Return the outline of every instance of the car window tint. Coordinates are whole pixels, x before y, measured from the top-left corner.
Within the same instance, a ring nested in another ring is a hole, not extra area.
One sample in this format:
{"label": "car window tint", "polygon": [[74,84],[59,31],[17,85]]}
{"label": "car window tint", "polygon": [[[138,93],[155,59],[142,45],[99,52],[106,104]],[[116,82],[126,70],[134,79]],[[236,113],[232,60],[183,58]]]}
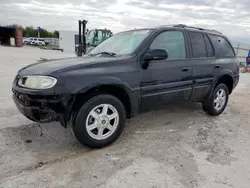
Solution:
{"label": "car window tint", "polygon": [[210,34],[209,36],[211,39],[213,45],[215,49],[215,53],[216,57],[234,57],[235,55],[233,48],[231,46],[228,41],[224,38],[220,36],[212,35]]}
{"label": "car window tint", "polygon": [[191,40],[192,52],[192,57],[197,58],[203,57],[207,57],[207,52],[205,43],[204,38],[202,33],[196,32],[189,32],[190,40]]}
{"label": "car window tint", "polygon": [[214,50],[212,46],[211,42],[206,34],[205,33],[204,37],[207,48],[207,56],[209,57],[213,57],[214,55]]}
{"label": "car window tint", "polygon": [[175,60],[182,59],[186,59],[186,52],[184,36],[182,31],[167,31],[158,35],[153,42],[150,47],[151,50],[156,49],[163,49],[167,51],[169,55],[168,60]]}

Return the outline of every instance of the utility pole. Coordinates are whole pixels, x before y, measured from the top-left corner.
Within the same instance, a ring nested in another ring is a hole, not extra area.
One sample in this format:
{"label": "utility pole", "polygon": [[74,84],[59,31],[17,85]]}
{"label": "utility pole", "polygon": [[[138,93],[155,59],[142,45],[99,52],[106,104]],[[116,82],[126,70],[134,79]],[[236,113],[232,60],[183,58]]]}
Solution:
{"label": "utility pole", "polygon": [[40,37],[40,27],[37,27],[38,37],[39,39]]}

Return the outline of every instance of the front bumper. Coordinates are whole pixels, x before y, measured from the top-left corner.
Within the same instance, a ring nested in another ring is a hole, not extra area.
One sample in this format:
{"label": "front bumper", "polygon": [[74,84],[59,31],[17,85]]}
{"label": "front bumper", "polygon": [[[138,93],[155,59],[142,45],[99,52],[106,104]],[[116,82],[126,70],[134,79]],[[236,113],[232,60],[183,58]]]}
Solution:
{"label": "front bumper", "polygon": [[32,95],[21,93],[16,90],[12,89],[13,93],[13,100],[18,110],[25,116],[29,119],[36,122],[42,123],[46,123],[54,121],[60,121],[61,125],[65,127],[67,126],[67,124],[72,104],[73,103],[72,98],[70,95],[58,96],[52,95],[48,96],[40,95]]}

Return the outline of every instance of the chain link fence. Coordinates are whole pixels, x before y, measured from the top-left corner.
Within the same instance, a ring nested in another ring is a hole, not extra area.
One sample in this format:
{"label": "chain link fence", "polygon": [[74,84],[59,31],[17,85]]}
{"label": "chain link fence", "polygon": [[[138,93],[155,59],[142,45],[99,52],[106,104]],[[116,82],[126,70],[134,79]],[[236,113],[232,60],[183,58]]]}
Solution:
{"label": "chain link fence", "polygon": [[237,42],[235,41],[233,41],[232,44],[236,53],[237,57],[241,64],[241,65],[245,66],[246,64],[246,58],[248,55],[248,53],[250,49],[250,44]]}

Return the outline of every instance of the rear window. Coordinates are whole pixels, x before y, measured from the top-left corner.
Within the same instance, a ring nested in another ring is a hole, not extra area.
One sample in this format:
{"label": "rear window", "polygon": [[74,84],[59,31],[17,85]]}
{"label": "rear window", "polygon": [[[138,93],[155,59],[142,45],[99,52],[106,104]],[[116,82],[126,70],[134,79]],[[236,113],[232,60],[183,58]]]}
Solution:
{"label": "rear window", "polygon": [[216,36],[216,35],[209,34],[209,36],[211,40],[215,50],[215,56],[220,58],[235,57],[234,49],[232,47],[226,39],[220,36]]}

